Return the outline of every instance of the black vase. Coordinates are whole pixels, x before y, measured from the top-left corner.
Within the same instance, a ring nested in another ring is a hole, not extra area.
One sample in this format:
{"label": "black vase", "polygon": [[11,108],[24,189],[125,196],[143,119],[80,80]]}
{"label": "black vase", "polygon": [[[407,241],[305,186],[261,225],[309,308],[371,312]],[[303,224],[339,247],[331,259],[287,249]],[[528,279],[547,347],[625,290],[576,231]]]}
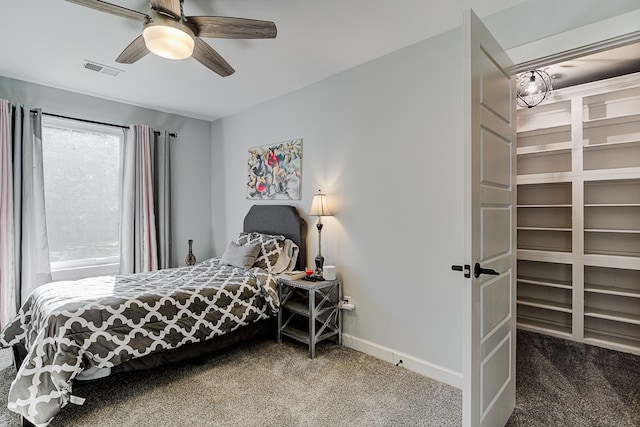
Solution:
{"label": "black vase", "polygon": [[192,250],[193,240],[189,239],[188,242],[189,248],[188,253],[185,259],[185,262],[187,266],[191,266],[196,264],[196,258]]}

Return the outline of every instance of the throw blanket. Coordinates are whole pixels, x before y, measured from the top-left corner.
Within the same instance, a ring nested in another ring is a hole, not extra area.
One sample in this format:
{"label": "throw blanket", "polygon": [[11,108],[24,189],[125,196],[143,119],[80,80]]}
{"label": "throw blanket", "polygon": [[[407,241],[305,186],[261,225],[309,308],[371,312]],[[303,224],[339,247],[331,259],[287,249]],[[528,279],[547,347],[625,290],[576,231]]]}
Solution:
{"label": "throw blanket", "polygon": [[70,282],[56,282],[41,286],[26,301],[15,318],[0,334],[0,346],[6,347],[21,343],[25,345],[28,353],[10,389],[8,408],[22,415],[37,426],[46,426],[71,397],[73,379],[86,367],[110,368],[130,359],[160,351],[175,348],[187,343],[200,342],[268,317],[278,311],[276,277],[259,268],[247,270],[220,264],[219,260],[213,259],[194,266],[121,276],[106,276]]}

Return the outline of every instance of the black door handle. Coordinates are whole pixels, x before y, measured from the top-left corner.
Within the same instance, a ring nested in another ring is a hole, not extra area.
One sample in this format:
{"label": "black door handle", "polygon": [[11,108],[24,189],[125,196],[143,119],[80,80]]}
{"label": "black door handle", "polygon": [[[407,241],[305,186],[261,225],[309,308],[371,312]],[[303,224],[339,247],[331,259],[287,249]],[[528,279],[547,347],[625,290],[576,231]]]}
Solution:
{"label": "black door handle", "polygon": [[476,263],[474,267],[474,277],[477,278],[482,274],[493,275],[499,275],[499,274],[496,270],[490,269],[482,268],[479,263]]}
{"label": "black door handle", "polygon": [[463,272],[465,278],[470,278],[470,266],[468,265],[463,265],[465,266],[459,265],[452,265],[451,267],[453,271],[459,271]]}

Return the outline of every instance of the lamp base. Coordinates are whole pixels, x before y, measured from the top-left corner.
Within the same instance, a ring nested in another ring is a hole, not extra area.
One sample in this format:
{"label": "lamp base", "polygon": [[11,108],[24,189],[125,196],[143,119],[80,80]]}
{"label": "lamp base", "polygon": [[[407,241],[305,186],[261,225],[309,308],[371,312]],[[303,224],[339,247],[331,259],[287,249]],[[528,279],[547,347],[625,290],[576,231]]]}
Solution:
{"label": "lamp base", "polygon": [[316,267],[314,273],[315,277],[316,276],[322,277],[323,273],[323,271],[324,257],[321,255],[319,255],[315,257],[315,263]]}

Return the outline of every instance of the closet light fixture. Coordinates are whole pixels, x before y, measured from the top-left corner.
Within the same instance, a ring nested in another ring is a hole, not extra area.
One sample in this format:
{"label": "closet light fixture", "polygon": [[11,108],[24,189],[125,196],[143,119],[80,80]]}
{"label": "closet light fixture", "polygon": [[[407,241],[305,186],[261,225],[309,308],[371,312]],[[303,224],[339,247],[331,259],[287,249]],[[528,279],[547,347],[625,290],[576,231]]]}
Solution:
{"label": "closet light fixture", "polygon": [[327,198],[319,189],[318,193],[313,196],[312,204],[308,215],[317,216],[318,218],[317,226],[318,234],[318,254],[315,259],[316,268],[314,274],[319,277],[323,277],[323,270],[324,258],[321,252],[321,233],[323,226],[321,218],[324,216],[333,216],[333,214],[329,208]]}
{"label": "closet light fixture", "polygon": [[547,72],[540,70],[532,70],[519,74],[516,78],[516,96],[518,105],[522,107],[532,108],[547,99],[552,89],[552,79]]}
{"label": "closet light fixture", "polygon": [[176,21],[166,17],[159,13],[152,11],[152,18],[144,25],[143,36],[145,44],[148,50],[153,53],[164,58],[177,60],[189,58],[193,53],[195,45],[194,34],[192,30],[180,21]]}

